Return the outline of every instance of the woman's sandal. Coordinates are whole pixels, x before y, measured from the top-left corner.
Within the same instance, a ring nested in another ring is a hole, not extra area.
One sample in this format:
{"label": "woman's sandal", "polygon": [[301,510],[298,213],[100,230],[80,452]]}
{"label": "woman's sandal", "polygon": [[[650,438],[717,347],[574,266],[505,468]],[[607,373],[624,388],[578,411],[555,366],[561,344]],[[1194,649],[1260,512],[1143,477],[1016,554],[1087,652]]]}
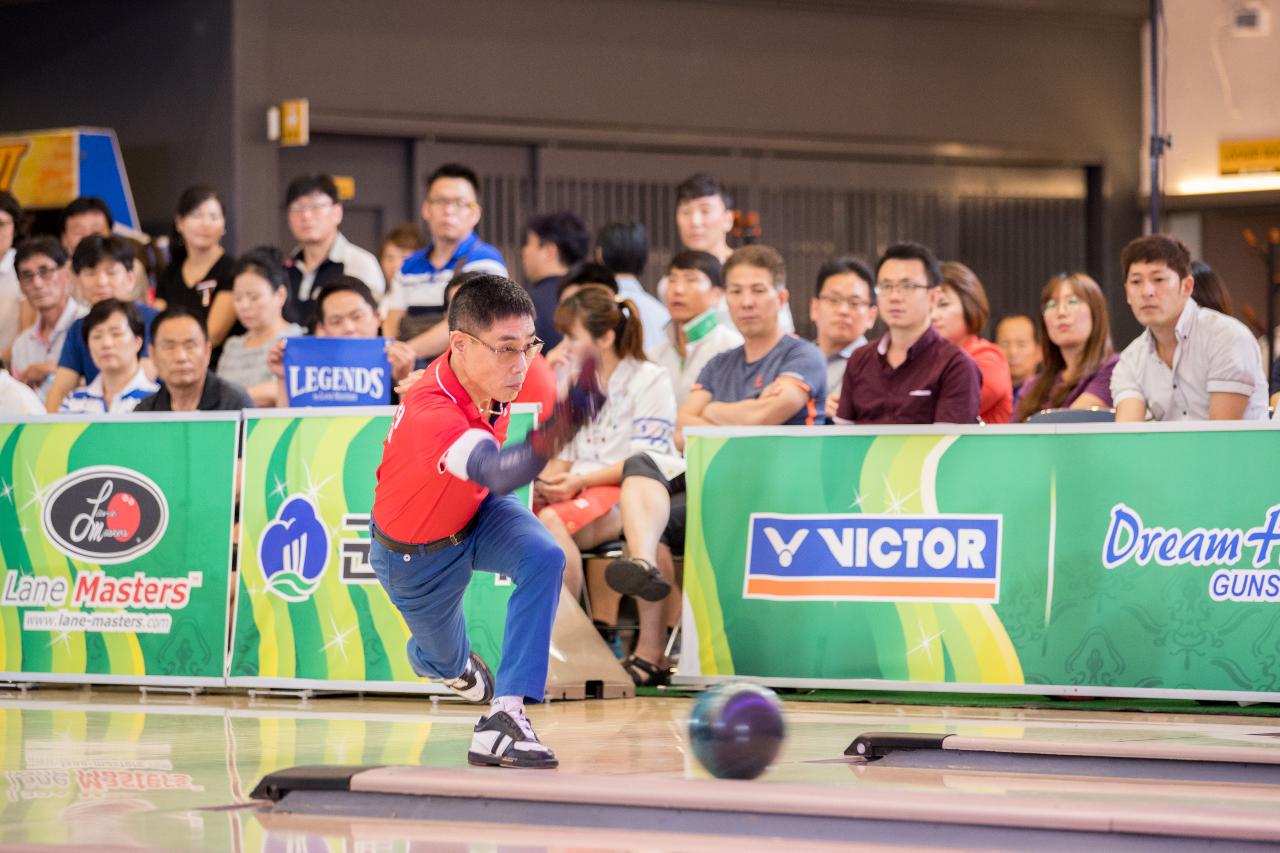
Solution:
{"label": "woman's sandal", "polygon": [[623,594],[635,596],[648,601],[659,601],[667,597],[672,591],[671,584],[651,562],[637,558],[620,558],[611,562],[605,569],[605,581],[612,589]]}
{"label": "woman's sandal", "polygon": [[669,683],[672,672],[671,668],[664,668],[631,654],[621,662],[623,666],[631,677],[635,685],[639,687],[653,687],[664,686]]}

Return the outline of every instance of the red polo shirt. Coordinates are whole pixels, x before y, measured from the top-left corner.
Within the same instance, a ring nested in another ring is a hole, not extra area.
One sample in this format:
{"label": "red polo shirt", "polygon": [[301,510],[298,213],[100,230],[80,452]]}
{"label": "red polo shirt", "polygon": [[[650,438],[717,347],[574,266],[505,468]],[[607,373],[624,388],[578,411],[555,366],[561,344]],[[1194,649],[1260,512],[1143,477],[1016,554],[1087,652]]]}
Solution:
{"label": "red polo shirt", "polygon": [[460,479],[445,470],[443,457],[453,444],[469,429],[481,429],[491,433],[500,444],[505,441],[510,417],[506,411],[492,423],[482,416],[450,367],[447,352],[434,361],[401,401],[385,441],[383,457],[378,469],[372,517],[380,530],[391,538],[408,543],[426,543],[452,535],[462,529],[475,513],[489,491],[470,481]]}

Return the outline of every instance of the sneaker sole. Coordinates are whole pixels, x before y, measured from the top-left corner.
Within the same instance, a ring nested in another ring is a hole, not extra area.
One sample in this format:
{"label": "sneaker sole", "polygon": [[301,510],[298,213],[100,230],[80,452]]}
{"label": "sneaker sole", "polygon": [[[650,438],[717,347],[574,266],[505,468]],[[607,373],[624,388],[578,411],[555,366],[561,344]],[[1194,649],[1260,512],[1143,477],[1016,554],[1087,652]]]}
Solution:
{"label": "sneaker sole", "polygon": [[499,767],[517,769],[554,769],[558,767],[558,759],[553,757],[537,761],[506,759],[496,756],[468,751],[467,759],[469,764],[476,766]]}
{"label": "sneaker sole", "polygon": [[672,591],[671,585],[664,579],[658,579],[630,563],[615,562],[608,565],[605,571],[605,579],[608,586],[619,593],[635,596],[648,601],[659,601],[667,597]]}

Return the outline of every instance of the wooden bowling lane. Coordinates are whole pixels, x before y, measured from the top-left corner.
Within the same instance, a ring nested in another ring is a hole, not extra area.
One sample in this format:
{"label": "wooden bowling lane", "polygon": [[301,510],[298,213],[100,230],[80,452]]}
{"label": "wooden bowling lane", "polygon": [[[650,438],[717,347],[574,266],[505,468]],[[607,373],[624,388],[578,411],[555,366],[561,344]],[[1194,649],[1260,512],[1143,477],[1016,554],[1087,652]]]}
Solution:
{"label": "wooden bowling lane", "polygon": [[[405,765],[449,772],[485,789],[514,782],[537,789],[589,776],[586,786],[624,799],[632,791],[665,792],[665,806],[646,825],[624,831],[563,824],[538,828],[529,847],[559,849],[558,837],[605,849],[704,849],[747,825],[675,833],[667,816],[685,790],[725,790],[693,762],[684,733],[691,700],[664,698],[555,703],[530,709],[536,729],[561,757],[562,771],[527,773],[467,768],[464,756],[478,708],[418,698],[261,698],[253,700],[239,693],[144,699],[131,690],[44,689],[0,696],[0,844],[84,850],[111,844],[138,849],[266,851],[300,849],[337,853],[355,849],[350,839],[374,826],[398,826],[404,837],[437,837],[442,844],[475,837],[505,845],[514,826],[477,818],[457,832],[418,836],[419,823],[390,824],[357,816],[342,817],[320,837],[282,826],[283,816],[264,813],[247,796],[262,776],[280,768],[312,764]],[[841,753],[859,731],[899,729],[979,737],[1064,739],[1125,742],[1163,739],[1275,749],[1280,721],[1256,717],[1105,713],[785,702],[788,735],[778,762],[759,780],[741,785],[753,796],[804,801],[809,793],[885,809],[937,803],[959,819],[976,807],[1017,815],[1078,816],[1096,826],[1125,826],[1121,806],[1156,816],[1173,831],[1194,821],[1230,820],[1260,835],[1273,828],[1254,819],[1280,813],[1275,786],[948,768],[917,768],[851,763]],[[895,823],[916,829],[911,843],[923,849],[990,848],[989,839],[966,842],[943,824]],[[1023,836],[1000,844],[1005,849],[1055,849],[1051,836]],[[1197,849],[1204,841],[1152,835],[1169,849]],[[760,835],[750,832],[733,843],[740,848]]]}

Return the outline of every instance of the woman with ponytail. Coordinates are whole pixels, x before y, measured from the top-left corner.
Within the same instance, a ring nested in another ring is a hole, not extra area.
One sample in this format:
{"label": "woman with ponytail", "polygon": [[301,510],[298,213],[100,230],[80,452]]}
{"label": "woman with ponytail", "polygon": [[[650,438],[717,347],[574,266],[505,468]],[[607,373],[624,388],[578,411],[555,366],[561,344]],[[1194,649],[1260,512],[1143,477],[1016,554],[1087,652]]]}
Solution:
{"label": "woman with ponytail", "polygon": [[227,338],[217,368],[218,377],[244,387],[257,406],[272,406],[276,402],[277,382],[268,365],[269,352],[280,338],[305,335],[305,329],[283,318],[283,309],[288,297],[287,278],[283,258],[279,250],[272,246],[263,246],[245,253],[232,267],[234,315],[246,333]]}
{"label": "woman with ponytail", "polygon": [[558,457],[550,461],[535,484],[535,511],[566,553],[565,585],[575,597],[581,593],[583,578],[581,550],[621,537],[621,516],[618,506],[623,464],[632,454],[648,453],[668,477],[683,472],[683,461],[672,440],[676,410],[674,391],[667,371],[646,359],[643,349],[644,332],[638,309],[632,301],[618,296],[602,285],[586,285],[558,306],[554,318],[555,326],[568,342],[569,357],[579,361],[592,356],[598,363],[608,399],[596,419],[583,428]]}
{"label": "woman with ponytail", "polygon": [[179,198],[170,239],[170,262],[156,279],[155,307],[161,310],[170,305],[181,304],[205,322],[210,343],[216,348],[221,346],[236,322],[232,293],[232,258],[226,254],[221,242],[226,230],[224,211],[216,190],[207,186],[194,186],[185,190]]}

